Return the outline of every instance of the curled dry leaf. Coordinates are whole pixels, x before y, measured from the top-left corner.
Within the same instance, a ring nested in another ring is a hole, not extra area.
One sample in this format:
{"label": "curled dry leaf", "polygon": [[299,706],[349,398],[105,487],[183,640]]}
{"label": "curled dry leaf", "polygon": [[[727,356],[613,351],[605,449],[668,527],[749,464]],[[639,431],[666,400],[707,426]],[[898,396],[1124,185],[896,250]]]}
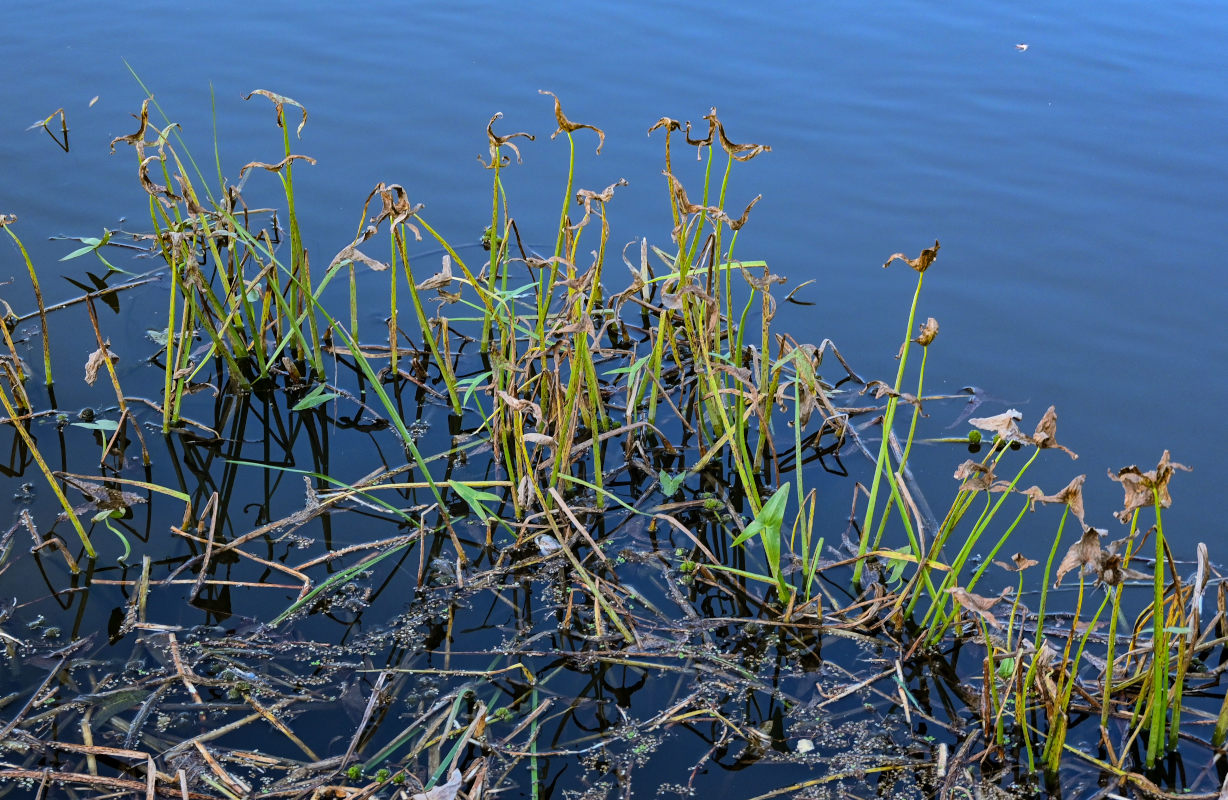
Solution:
{"label": "curled dry leaf", "polygon": [[1109,478],[1121,484],[1125,493],[1123,509],[1115,514],[1121,522],[1128,523],[1135,510],[1149,506],[1158,501],[1161,508],[1170,508],[1171,500],[1168,485],[1175,470],[1191,471],[1190,467],[1171,461],[1169,451],[1165,450],[1155,470],[1144,472],[1134,465],[1121,469],[1116,476],[1109,472]]}
{"label": "curled dry leaf", "polygon": [[128,135],[114,138],[110,143],[110,152],[114,153],[115,148],[115,144],[121,141],[133,146],[143,143],[145,134],[148,127],[148,107],[151,98],[146,98],[142,105],[139,117],[132,115],[139,120],[139,128],[135,133]]}
{"label": "curled dry leaf", "polygon": [[[500,389],[497,393],[498,398],[504,402],[510,408],[519,413],[527,413],[536,420],[540,421],[542,417],[542,413],[540,405],[530,400],[517,397]],[[526,440],[532,434],[524,433]]]}
{"label": "curled dry leaf", "polygon": [[380,213],[373,218],[372,224],[377,226],[384,220],[390,220],[393,227],[404,222],[414,235],[416,240],[421,240],[421,235],[419,229],[407,221],[410,217],[418,213],[424,206],[423,204],[411,205],[405,190],[400,184],[386,184],[380,181],[367,198],[367,204],[374,196],[379,195],[382,205]]}
{"label": "curled dry leaf", "polygon": [[966,460],[956,470],[953,477],[964,482],[963,488],[973,491],[987,490],[991,488],[995,479],[992,466],[987,466],[972,460]]}
{"label": "curled dry leaf", "polygon": [[419,291],[426,291],[432,289],[436,289],[441,290],[451,284],[454,279],[452,272],[451,260],[450,255],[444,254],[442,258],[441,272],[437,273],[421,282],[415,285],[415,289]]}
{"label": "curled dry leaf", "polygon": [[1056,572],[1055,587],[1060,586],[1065,575],[1074,569],[1082,569],[1086,571],[1094,571],[1099,564],[1104,551],[1100,544],[1102,535],[1107,531],[1088,526],[1079,541],[1070,546],[1059,565]]}
{"label": "curled dry leaf", "polygon": [[939,330],[939,325],[935,318],[929,317],[925,323],[920,326],[919,335],[913,341],[926,348],[935,338]]}
{"label": "curled dry leaf", "polygon": [[1019,429],[1017,422],[1022,419],[1022,414],[1018,410],[1008,409],[1007,411],[991,417],[981,418],[969,418],[968,423],[979,429],[996,434],[1002,439],[1006,441],[1030,442],[1032,440]]}
{"label": "curled dry leaf", "polygon": [[271,172],[277,172],[296,160],[304,160],[313,165],[317,164],[316,159],[308,156],[296,154],[292,154],[285,157],[282,161],[272,164],[256,161],[250,162],[242,167],[239,173],[241,179],[249,169],[256,168],[261,168]]}
{"label": "curled dry leaf", "polygon": [[939,240],[936,240],[933,247],[924,249],[916,259],[911,259],[902,253],[893,253],[882,266],[886,268],[893,262],[897,260],[903,261],[919,273],[924,273],[935,260],[937,252],[940,248]]}
{"label": "curled dry leaf", "polygon": [[138,173],[140,182],[147,193],[153,196],[161,196],[171,200],[181,199],[165,186],[155,182],[148,176],[148,168],[151,163],[156,162],[161,162],[163,156],[157,155],[151,155],[141,161]]}
{"label": "curled dry leaf", "polygon": [[371,258],[360,252],[358,246],[368,240],[378,232],[376,227],[368,225],[351,244],[341,250],[329,264],[329,272],[346,260],[351,260],[365,265],[377,271],[383,271],[387,269],[388,265]]}
{"label": "curled dry leaf", "polygon": [[996,628],[1002,628],[1001,623],[989,611],[1003,598],[999,597],[990,598],[974,594],[960,587],[950,587],[946,590],[961,607],[979,616],[992,626]]}
{"label": "curled dry leaf", "polygon": [[1057,568],[1055,587],[1059,586],[1064,576],[1071,571],[1077,569],[1096,574],[1097,582],[1109,586],[1116,586],[1126,579],[1141,579],[1149,577],[1147,574],[1125,567],[1119,551],[1122,542],[1115,542],[1107,548],[1101,546],[1101,540],[1106,530],[1087,527],[1081,539],[1070,547]]}
{"label": "curled dry leaf", "polygon": [[993,561],[995,565],[1012,572],[1020,572],[1038,564],[1038,561],[1026,557],[1021,553],[1016,553],[1011,556],[1011,564],[1001,561]]}
{"label": "curled dry leaf", "polygon": [[261,89],[257,89],[246,95],[242,99],[247,100],[256,94],[265,97],[275,104],[278,126],[283,128],[285,123],[284,106],[289,105],[299,108],[301,114],[301,119],[295,134],[301,138],[301,132],[307,120],[307,111],[300,103],[285,96]]}
{"label": "curled dry leaf", "polygon": [[563,113],[559,99],[555,93],[547,90],[539,90],[539,94],[548,95],[554,99],[554,109],[558,127],[555,132],[550,135],[552,140],[561,132],[570,133],[580,129],[588,129],[594,131],[599,137],[599,143],[596,149],[596,153],[600,153],[604,143],[605,134],[602,130],[594,126],[570,121]]}
{"label": "curled dry leaf", "polygon": [[682,129],[682,124],[678,121],[674,119],[666,117],[662,117],[647,130],[649,135],[656,130],[664,127],[668,133]]}
{"label": "curled dry leaf", "polygon": [[516,145],[512,140],[516,138],[525,138],[531,141],[536,140],[534,136],[526,132],[517,132],[504,136],[499,136],[494,133],[493,128],[494,123],[503,117],[502,112],[498,112],[491,117],[487,127],[488,141],[491,161],[487,163],[478,157],[488,169],[492,169],[497,165],[501,167],[509,163],[510,159],[506,156],[500,156],[499,149],[505,146],[514,152],[518,163],[522,163],[521,153]]}
{"label": "curled dry leaf", "polygon": [[1074,477],[1068,485],[1054,495],[1047,495],[1037,486],[1033,486],[1021,492],[1030,499],[1030,510],[1034,510],[1035,502],[1052,503],[1062,503],[1068,506],[1072,514],[1084,525],[1084,509],[1082,495],[1082,487],[1086,479],[1086,474]]}
{"label": "curled dry leaf", "polygon": [[766,145],[752,144],[736,144],[730,141],[727,137],[722,123],[717,116],[716,107],[711,107],[709,114],[703,117],[708,120],[710,125],[708,137],[710,143],[712,135],[712,129],[715,128],[721,146],[732,159],[739,161],[747,161],[762,153],[771,151],[771,147]]}
{"label": "curled dry leaf", "polygon": [[1056,432],[1057,414],[1052,404],[1047,410],[1038,424],[1032,437],[1032,441],[1039,449],[1058,449],[1066,453],[1073,459],[1078,459],[1077,454],[1056,442]]}
{"label": "curled dry leaf", "polygon": [[[571,226],[571,230],[578,230],[586,226],[591,216],[593,203],[596,202],[603,205],[612,200],[615,188],[629,185],[626,179],[621,178],[616,182],[608,186],[601,192],[585,189],[577,190],[576,201],[578,205],[583,205],[585,212],[581,221]],[[607,230],[606,224],[603,217],[603,230]]]}
{"label": "curled dry leaf", "polygon": [[15,223],[18,219],[16,215],[8,214],[0,214],[0,229],[4,228],[11,224]]}
{"label": "curled dry leaf", "polygon": [[108,339],[100,348],[92,352],[88,358],[85,367],[85,381],[91,386],[95,383],[99,371],[109,358],[112,364],[119,360],[117,356],[109,350],[110,343]]}

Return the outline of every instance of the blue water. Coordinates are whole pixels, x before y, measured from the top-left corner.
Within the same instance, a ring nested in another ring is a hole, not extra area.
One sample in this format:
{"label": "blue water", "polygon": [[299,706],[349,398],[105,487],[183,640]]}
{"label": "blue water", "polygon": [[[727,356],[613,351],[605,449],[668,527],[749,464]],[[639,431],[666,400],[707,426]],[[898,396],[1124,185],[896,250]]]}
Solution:
{"label": "blue water", "polygon": [[[801,311],[785,305],[777,325],[804,340],[832,339],[863,376],[892,377],[915,279],[907,267],[880,268],[889,253],[915,253],[940,238],[943,249],[927,276],[920,313],[942,324],[929,364],[929,393],[975,384],[1000,400],[985,411],[1020,408],[1027,428],[1052,403],[1060,413],[1059,438],[1083,457],[1049,459],[1036,477],[1050,491],[1085,471],[1089,522],[1116,530],[1121,491],[1103,473],[1134,462],[1150,469],[1165,448],[1196,471],[1177,475],[1165,530],[1187,557],[1197,541],[1220,542],[1217,467],[1228,440],[1221,409],[1228,392],[1228,284],[1224,276],[1228,110],[1228,12],[1212,1],[1031,6],[969,2],[783,3],[363,3],[361,10],[325,3],[150,3],[50,5],[9,0],[0,7],[0,213],[15,214],[52,302],[78,293],[49,277],[59,270],[79,276],[81,263],[57,263],[76,243],[48,240],[53,235],[99,235],[103,228],[148,229],[148,212],[127,148],[108,157],[107,141],[132,130],[143,93],[123,61],[148,85],[210,174],[214,124],[228,176],[249,160],[280,160],[280,140],[267,101],[240,95],[260,87],[293,97],[311,112],[297,151],[319,159],[295,174],[307,245],[322,264],[352,239],[367,192],[379,181],[402,183],[442,233],[457,242],[476,242],[489,218],[489,176],[475,160],[486,153],[485,124],[494,111],[505,112],[497,130],[537,133],[506,180],[518,223],[530,242],[552,237],[565,178],[566,144],[547,138],[554,125],[547,89],[558,93],[570,118],[603,127],[608,138],[600,158],[583,131],[579,136],[579,185],[599,189],[624,176],[630,183],[610,207],[614,241],[668,242],[669,212],[661,171],[664,140],[644,133],[660,115],[697,120],[716,104],[733,140],[770,144],[773,151],[735,170],[730,207],[764,194],[738,244],[741,257],[765,259],[817,305]],[[21,312],[32,306],[22,263],[5,242],[0,252],[0,295]],[[73,146],[67,155],[31,125],[63,106]],[[111,324],[136,337],[162,311],[154,306]],[[63,407],[90,404],[91,391],[65,379],[56,385]],[[920,478],[937,495],[954,487],[948,473],[934,466]],[[959,408],[932,407],[932,434],[943,435]],[[61,374],[73,374],[94,344],[85,342]]]}
{"label": "blue water", "polygon": [[[242,93],[264,87],[300,100],[312,113],[298,149],[319,159],[299,176],[311,248],[332,254],[353,235],[362,201],[377,180],[403,183],[441,229],[460,242],[478,238],[488,201],[488,178],[475,159],[485,151],[484,123],[495,110],[506,113],[499,130],[538,133],[508,182],[523,231],[548,230],[561,196],[565,146],[545,137],[554,128],[546,88],[559,93],[571,118],[603,126],[609,137],[601,158],[580,160],[580,184],[598,188],[626,176],[612,213],[615,241],[667,240],[660,139],[644,133],[660,115],[696,120],[716,104],[734,140],[770,143],[773,151],[736,171],[731,206],[764,194],[742,239],[742,256],[763,258],[793,281],[816,280],[806,296],[818,303],[794,328],[806,338],[831,337],[863,373],[891,375],[913,284],[905,269],[879,270],[886,255],[943,241],[941,257],[928,277],[921,313],[937,317],[943,327],[930,369],[934,391],[976,384],[1035,419],[1050,402],[1058,406],[1063,440],[1082,454],[1093,518],[1105,525],[1119,493],[1102,472],[1130,463],[1153,464],[1164,448],[1198,469],[1175,486],[1177,516],[1192,525],[1214,493],[1215,465],[1228,440],[1218,417],[1227,386],[1222,259],[1228,88],[1222,80],[1228,17],[1214,2],[1128,3],[1030,11],[1012,4],[885,2],[873,4],[610,4],[606,6],[366,3],[361,12],[320,4],[125,4],[124,10],[8,2],[0,12],[7,77],[0,85],[0,211],[17,214],[40,269],[51,271],[72,243],[43,241],[46,234],[91,235],[148,213],[133,180],[130,152],[106,157],[107,140],[132,130],[141,92],[122,60],[141,76],[205,163],[212,143],[211,86],[224,169],[231,176],[249,159],[276,160],[280,144],[265,100],[240,101]],[[72,150],[64,155],[42,132],[23,129],[62,106],[68,113]],[[14,252],[4,247],[3,275],[18,278],[3,294],[19,307],[27,297]]]}

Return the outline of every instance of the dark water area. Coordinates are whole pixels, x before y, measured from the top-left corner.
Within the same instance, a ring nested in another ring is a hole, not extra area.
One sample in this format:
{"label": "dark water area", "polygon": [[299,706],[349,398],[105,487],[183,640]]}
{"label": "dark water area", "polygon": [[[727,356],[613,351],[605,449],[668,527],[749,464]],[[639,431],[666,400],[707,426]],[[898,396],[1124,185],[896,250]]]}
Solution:
{"label": "dark water area", "polygon": [[[697,121],[715,104],[733,139],[770,144],[773,151],[734,171],[729,207],[763,194],[737,244],[741,257],[763,259],[813,306],[782,305],[775,327],[807,342],[830,338],[863,377],[892,378],[914,279],[904,265],[880,268],[887,256],[943,242],[918,311],[942,324],[927,369],[927,394],[978,386],[990,397],[978,414],[1018,408],[1026,431],[1052,403],[1060,415],[1060,438],[1080,459],[1045,458],[1028,477],[1052,491],[1084,472],[1088,522],[1118,534],[1121,489],[1104,475],[1134,462],[1150,470],[1165,449],[1195,470],[1176,476],[1164,527],[1178,559],[1191,559],[1199,541],[1223,562],[1215,464],[1228,439],[1219,408],[1228,392],[1228,289],[1221,266],[1228,171],[1220,149],[1228,123],[1228,86],[1224,83],[1228,13],[1208,2],[1126,3],[1055,10],[972,3],[758,4],[364,4],[362,10],[301,4],[224,2],[201,7],[128,2],[122,10],[7,2],[0,10],[6,78],[0,82],[0,213],[15,214],[49,303],[70,299],[95,263],[58,260],[104,229],[149,230],[149,211],[128,151],[108,155],[108,141],[133,132],[145,82],[209,176],[215,138],[227,177],[251,160],[278,161],[281,145],[268,102],[241,96],[265,88],[300,101],[311,115],[294,150],[318,160],[294,173],[305,245],[322,264],[353,239],[368,194],[378,181],[402,184],[442,234],[474,253],[491,214],[484,125],[501,111],[500,130],[536,133],[504,180],[525,241],[549,250],[566,176],[566,142],[547,138],[555,123],[546,89],[558,93],[571,118],[601,126],[608,136],[600,157],[579,137],[576,185],[598,189],[626,177],[610,209],[614,242],[669,243],[670,217],[659,134],[644,134],[661,115]],[[719,676],[708,703],[763,733],[765,756],[746,757],[699,723],[646,745],[622,714],[644,719],[687,693],[643,667],[544,655],[524,661],[535,674],[554,676],[541,694],[573,713],[543,716],[561,750],[581,751],[603,736],[617,740],[610,763],[543,759],[542,783],[558,793],[590,789],[582,769],[607,775],[601,791],[629,792],[631,775],[661,775],[684,795],[688,769],[708,753],[692,787],[717,797],[748,797],[841,769],[819,756],[860,749],[888,760],[920,757],[907,725],[894,715],[873,732],[840,724],[874,699],[855,694],[832,706],[818,705],[854,679],[731,622],[715,634],[686,634],[695,646],[714,640],[756,665],[750,678],[696,656],[687,664]],[[545,636],[541,652],[588,648],[558,632],[553,610],[533,580],[455,608],[403,607],[417,577],[445,553],[413,553],[380,574],[362,612],[304,620],[265,656],[212,655],[211,668],[286,674],[315,657],[323,687],[352,672],[347,711],[359,717],[379,666],[488,671],[509,637]],[[223,461],[284,459],[299,470],[329,467],[355,480],[387,458],[373,432],[357,444],[335,429],[327,462],[312,462],[316,435],[297,428],[280,455],[252,428],[221,450],[185,448],[162,458],[233,491],[228,537],[290,513],[302,502],[302,479]],[[123,297],[118,314],[98,307],[125,383],[150,379],[142,360],[157,349],[145,333],[166,323],[166,286]],[[137,561],[117,566],[118,543],[102,530],[96,579],[139,579],[141,551],[171,563],[189,551],[180,543],[157,549],[182,507],[160,496],[130,533]],[[59,642],[96,630],[98,647],[117,628],[131,597],[127,588],[97,582],[72,617],[5,629],[28,638],[61,627]],[[278,613],[295,595],[234,589],[164,624],[213,625],[239,639],[245,622]],[[78,379],[93,338],[85,327],[53,331],[59,409],[95,408],[111,399]],[[354,514],[302,528],[308,556],[372,539],[376,523]],[[24,569],[0,574],[0,596],[31,603],[13,621],[54,616],[35,601],[66,578]],[[952,455],[929,447],[913,461],[919,484],[937,508],[953,493]],[[21,315],[34,306],[19,251],[0,236],[0,297]],[[68,153],[30,126],[62,106],[70,129]],[[630,578],[654,604],[668,603],[663,574],[649,563]],[[422,676],[403,692],[424,708],[457,687]],[[120,636],[101,657],[156,662],[155,650]],[[842,642],[824,645],[826,661],[872,663],[882,655]],[[961,409],[959,403],[930,407],[929,436],[945,436]],[[90,431],[67,428],[58,449],[73,455],[98,448]],[[444,408],[423,407],[427,443],[447,442]],[[44,673],[30,665],[6,677],[5,692],[29,693]],[[833,542],[846,525],[849,493],[843,486],[830,495]],[[283,576],[241,561],[219,578],[267,582]],[[253,174],[247,202],[277,202],[276,181]],[[771,760],[803,739],[820,744],[812,760]],[[335,643],[338,656],[294,650],[296,639]],[[325,730],[336,709],[322,702],[302,718]],[[482,700],[522,698],[524,688],[510,679]],[[378,330],[387,307],[363,306],[360,325]],[[34,473],[0,480],[0,494],[18,495]],[[731,619],[742,610],[716,595],[705,609]],[[254,398],[251,426],[278,416]],[[1020,531],[1049,543],[1048,519]],[[53,500],[40,484],[34,509],[54,513]],[[283,563],[297,544],[290,540],[264,556]],[[415,258],[432,266],[441,256],[425,241]],[[123,268],[141,272],[159,265],[131,258]],[[231,747],[272,746],[255,734]],[[389,723],[377,734],[390,742],[401,728]],[[531,797],[523,763],[516,790]],[[650,534],[628,533],[632,551]],[[470,637],[443,648],[455,629]]]}

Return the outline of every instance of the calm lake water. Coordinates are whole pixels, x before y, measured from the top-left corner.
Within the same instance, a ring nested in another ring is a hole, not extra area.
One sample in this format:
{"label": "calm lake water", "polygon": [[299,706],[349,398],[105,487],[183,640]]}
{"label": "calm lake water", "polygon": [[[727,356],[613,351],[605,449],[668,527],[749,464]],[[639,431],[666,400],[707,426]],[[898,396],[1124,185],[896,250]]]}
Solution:
{"label": "calm lake water", "polygon": [[[84,263],[57,261],[78,245],[52,236],[99,236],[103,228],[148,229],[148,211],[128,151],[107,155],[111,138],[132,132],[143,92],[124,62],[146,83],[209,173],[214,126],[227,175],[251,160],[279,161],[281,144],[267,101],[240,96],[260,87],[295,98],[311,113],[297,150],[319,160],[295,173],[307,246],[324,261],[352,239],[366,195],[378,181],[401,183],[452,241],[476,243],[489,219],[489,176],[475,160],[486,153],[485,123],[496,110],[506,114],[498,130],[537,133],[506,180],[520,228],[530,243],[551,238],[566,174],[566,143],[547,138],[555,123],[546,89],[558,93],[570,118],[600,126],[608,136],[599,158],[581,132],[577,185],[599,189],[622,177],[629,181],[610,207],[614,242],[669,242],[669,206],[662,176],[663,139],[644,133],[662,115],[697,121],[715,104],[733,140],[770,144],[773,151],[735,170],[730,207],[763,195],[738,243],[741,257],[765,259],[816,305],[784,308],[776,325],[806,341],[831,338],[863,377],[891,377],[915,279],[907,267],[880,268],[887,256],[943,242],[918,311],[942,324],[929,367],[927,391],[954,391],[973,383],[994,398],[982,411],[1022,410],[1026,430],[1051,403],[1060,412],[1059,436],[1081,459],[1048,458],[1036,478],[1051,491],[1085,471],[1088,521],[1117,533],[1121,491],[1104,473],[1135,462],[1150,470],[1166,448],[1195,471],[1176,476],[1166,529],[1184,558],[1203,540],[1224,561],[1215,466],[1228,445],[1222,410],[1228,391],[1228,284],[1223,267],[1228,191],[1227,11],[1212,2],[1082,4],[1062,9],[969,2],[601,4],[364,3],[361,10],[321,3],[150,3],[50,5],[9,0],[0,9],[5,77],[0,83],[0,213],[16,214],[50,303],[77,295],[55,272],[80,278]],[[0,295],[21,313],[33,306],[19,255],[4,236],[0,260]],[[136,340],[165,313],[160,294],[108,324]],[[97,402],[75,376],[92,343],[62,369],[56,395],[65,409]],[[68,154],[30,124],[63,106],[71,130]],[[944,435],[959,406],[932,408],[932,435]],[[955,488],[945,467],[919,476],[937,494]]]}
{"label": "calm lake water", "polygon": [[[887,376],[903,330],[913,276],[879,267],[888,254],[943,241],[920,308],[943,326],[930,387],[954,390],[973,383],[1025,413],[1025,426],[1052,402],[1061,414],[1061,438],[1080,454],[1093,519],[1106,526],[1120,493],[1103,472],[1132,463],[1152,467],[1164,448],[1197,470],[1175,485],[1174,531],[1186,541],[1217,538],[1203,526],[1227,432],[1220,419],[1228,385],[1227,292],[1223,269],[1228,85],[1222,80],[1228,16],[1218,4],[1131,2],[1039,13],[1010,4],[888,2],[872,4],[607,4],[364,4],[361,13],[313,4],[213,4],[208,8],[129,2],[122,13],[104,6],[4,3],[6,81],[0,82],[0,211],[17,214],[40,270],[52,272],[74,243],[45,241],[51,235],[93,235],[147,215],[127,154],[106,155],[108,139],[131,131],[142,94],[123,60],[146,82],[204,160],[211,146],[211,86],[226,173],[253,159],[276,160],[279,146],[267,104],[240,101],[240,94],[262,87],[293,97],[312,113],[298,149],[319,159],[300,179],[309,248],[331,254],[353,234],[365,195],[378,180],[402,183],[455,240],[477,240],[488,203],[488,177],[474,158],[485,151],[484,123],[495,110],[506,113],[501,129],[538,133],[509,180],[523,230],[544,229],[556,215],[566,145],[545,137],[554,126],[544,88],[559,93],[571,118],[603,126],[609,137],[601,158],[580,160],[580,185],[601,188],[621,176],[631,181],[614,205],[615,241],[667,241],[667,199],[659,173],[663,143],[644,132],[660,115],[696,120],[716,104],[734,140],[768,143],[773,151],[736,172],[732,205],[764,194],[743,239],[743,257],[762,257],[794,282],[816,281],[805,295],[818,304],[783,324],[803,338],[831,337],[862,373]],[[61,106],[68,112],[72,150],[64,155],[42,132],[23,129]],[[4,246],[4,296],[23,308],[28,297],[13,248]],[[69,297],[71,287],[47,280],[51,297]]]}

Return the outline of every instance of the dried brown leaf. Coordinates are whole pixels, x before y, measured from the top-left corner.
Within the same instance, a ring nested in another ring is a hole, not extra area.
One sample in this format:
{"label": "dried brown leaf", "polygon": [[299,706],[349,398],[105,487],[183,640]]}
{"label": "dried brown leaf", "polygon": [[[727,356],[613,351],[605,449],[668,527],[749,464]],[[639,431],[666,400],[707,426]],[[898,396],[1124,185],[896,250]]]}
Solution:
{"label": "dried brown leaf", "polygon": [[400,184],[386,184],[380,181],[367,198],[368,205],[372,198],[378,194],[382,203],[381,211],[372,220],[372,224],[377,226],[384,220],[390,220],[393,227],[404,222],[414,235],[416,240],[421,240],[421,234],[418,228],[407,220],[424,208],[423,204],[411,205],[405,190]]}
{"label": "dried brown leaf", "polygon": [[1086,571],[1098,571],[1104,551],[1101,545],[1101,538],[1105,531],[1088,526],[1079,541],[1070,546],[1059,565],[1056,572],[1055,587],[1060,586],[1065,575],[1074,569],[1082,569]]}
{"label": "dried brown leaf", "polygon": [[596,149],[596,153],[600,153],[604,143],[605,133],[600,129],[591,125],[572,122],[563,113],[559,99],[553,92],[546,90],[539,90],[539,94],[548,95],[554,99],[554,109],[558,127],[555,132],[550,135],[552,140],[561,132],[571,133],[580,129],[588,129],[594,131],[599,137],[599,143]]}
{"label": "dried brown leaf", "polygon": [[680,122],[674,119],[666,117],[662,117],[647,130],[649,135],[656,130],[663,127],[669,132],[681,130],[683,126]]}
{"label": "dried brown leaf", "polygon": [[886,268],[894,261],[899,260],[906,263],[916,271],[920,273],[924,273],[934,261],[940,246],[937,239],[933,247],[924,249],[916,259],[911,259],[902,253],[893,253],[882,266]]}
{"label": "dried brown leaf", "polygon": [[432,289],[441,289],[450,286],[454,279],[452,272],[451,260],[450,255],[446,254],[442,257],[442,262],[441,271],[419,283],[414,287],[419,291],[426,291]]}
{"label": "dried brown leaf", "polygon": [[997,434],[1001,439],[1010,442],[1014,441],[1025,442],[1032,441],[1018,427],[1017,422],[1022,419],[1022,413],[1014,409],[1009,409],[1005,412],[991,417],[969,419],[968,423],[976,428]]}
{"label": "dried brown leaf", "polygon": [[296,154],[291,154],[275,164],[271,164],[257,161],[249,162],[240,169],[239,175],[241,179],[249,169],[256,168],[261,168],[271,172],[277,172],[289,164],[296,160],[304,160],[313,165],[317,164],[316,159],[308,156]]}
{"label": "dried brown leaf", "polygon": [[758,155],[771,150],[771,146],[754,144],[736,144],[730,141],[727,137],[722,123],[717,116],[716,108],[714,106],[705,117],[710,123],[709,140],[711,139],[711,129],[715,127],[721,146],[732,159],[739,161],[748,161]]}
{"label": "dried brown leaf", "polygon": [[956,470],[953,477],[964,482],[962,488],[974,491],[988,490],[993,485],[995,477],[992,466],[987,466],[972,460],[966,460]]}
{"label": "dried brown leaf", "polygon": [[1057,416],[1055,407],[1051,405],[1047,410],[1038,424],[1032,437],[1032,442],[1040,449],[1059,449],[1066,453],[1073,459],[1078,459],[1077,454],[1060,444],[1056,440],[1056,430]]}
{"label": "dried brown leaf", "polygon": [[999,597],[985,597],[971,593],[960,587],[950,587],[946,590],[961,607],[979,616],[996,629],[1002,627],[1000,622],[989,611],[1003,598]]}
{"label": "dried brown leaf", "polygon": [[139,128],[135,133],[128,135],[114,138],[110,143],[110,152],[114,153],[115,148],[115,144],[122,141],[130,145],[136,146],[143,144],[146,131],[148,127],[148,108],[151,98],[146,98],[142,105],[139,117],[133,114],[139,121]]}
{"label": "dried brown leaf", "polygon": [[1012,563],[1008,563],[1001,561],[993,561],[995,565],[1012,572],[1020,572],[1038,564],[1038,561],[1026,557],[1021,553],[1015,553],[1011,558]]}
{"label": "dried brown leaf", "polygon": [[88,358],[85,367],[85,380],[89,385],[93,385],[97,378],[99,371],[109,358],[112,364],[119,360],[117,356],[109,350],[109,339],[101,347],[91,353]]}
{"label": "dried brown leaf", "polygon": [[516,138],[525,138],[531,141],[535,140],[534,136],[526,132],[517,132],[504,136],[499,136],[494,133],[493,128],[494,123],[503,117],[502,111],[493,115],[488,123],[487,129],[490,157],[492,161],[488,163],[479,159],[488,169],[495,168],[497,159],[500,167],[505,165],[511,161],[507,156],[499,157],[499,149],[506,146],[514,152],[518,163],[522,163],[521,153],[516,145],[512,140]]}
{"label": "dried brown leaf", "polygon": [[929,317],[925,323],[920,326],[919,335],[913,341],[926,348],[934,339],[938,333],[939,329],[939,325],[935,318]]}
{"label": "dried brown leaf", "polygon": [[1061,503],[1067,505],[1074,516],[1084,525],[1084,508],[1082,496],[1082,487],[1087,475],[1079,475],[1072,479],[1069,484],[1057,493],[1052,495],[1046,495],[1038,486],[1032,486],[1022,492],[1031,502],[1030,510],[1034,510],[1035,502],[1052,503]]}
{"label": "dried brown leaf", "polygon": [[1125,493],[1123,509],[1115,514],[1121,522],[1128,523],[1135,510],[1153,505],[1157,498],[1161,508],[1168,508],[1172,504],[1168,486],[1175,470],[1191,471],[1190,467],[1171,461],[1169,451],[1165,450],[1155,470],[1144,472],[1134,465],[1121,469],[1116,476],[1109,472],[1110,479],[1121,484]]}
{"label": "dried brown leaf", "polygon": [[256,89],[242,98],[246,101],[256,94],[265,97],[275,104],[278,126],[284,128],[285,121],[284,106],[290,105],[298,108],[301,112],[301,119],[295,134],[301,138],[301,132],[307,120],[307,111],[301,104],[291,98],[262,89]]}

